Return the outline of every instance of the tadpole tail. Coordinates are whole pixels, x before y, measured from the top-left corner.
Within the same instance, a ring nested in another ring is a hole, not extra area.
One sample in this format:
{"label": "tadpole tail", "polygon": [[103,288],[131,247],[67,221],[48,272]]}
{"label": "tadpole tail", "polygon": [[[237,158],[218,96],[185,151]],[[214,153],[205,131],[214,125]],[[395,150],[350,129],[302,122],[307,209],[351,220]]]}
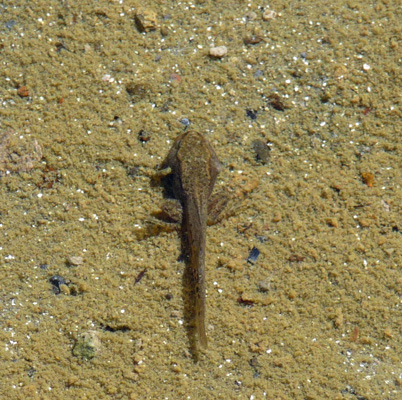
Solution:
{"label": "tadpole tail", "polygon": [[[205,286],[204,282],[199,281],[195,285],[195,324],[199,343],[202,348],[207,349],[207,340],[205,324],[205,311],[206,307],[205,302]],[[197,276],[203,281],[203,277]]]}
{"label": "tadpole tail", "polygon": [[201,243],[193,238],[192,247],[191,262],[190,266],[192,271],[192,276],[194,292],[194,320],[199,343],[201,347],[205,349],[207,346],[207,340],[205,324],[206,312],[205,283],[205,237],[203,238],[200,234]]}
{"label": "tadpole tail", "polygon": [[205,248],[206,240],[205,236],[206,226],[206,203],[198,204],[196,208],[193,202],[189,201],[187,206],[192,212],[186,213],[187,223],[187,228],[190,251],[190,265],[194,297],[193,303],[194,307],[194,321],[200,347],[205,349],[207,346],[207,340],[205,322],[206,316],[205,261]]}

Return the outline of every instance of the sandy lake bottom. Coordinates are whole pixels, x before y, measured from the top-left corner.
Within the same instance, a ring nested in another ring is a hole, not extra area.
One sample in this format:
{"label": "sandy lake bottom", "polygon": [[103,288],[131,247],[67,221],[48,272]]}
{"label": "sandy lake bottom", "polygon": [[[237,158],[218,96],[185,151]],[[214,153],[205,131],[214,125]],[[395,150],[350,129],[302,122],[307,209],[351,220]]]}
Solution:
{"label": "sandy lake bottom", "polygon": [[[402,395],[402,256],[401,34],[400,1],[274,1],[266,4],[249,1],[39,1],[16,1],[0,4],[0,361],[0,399],[158,399],[399,400]],[[163,190],[151,180],[177,135],[189,128],[205,134],[223,164],[215,190],[226,188],[239,200],[230,217],[207,229],[207,322],[208,350],[197,357],[191,347],[192,335],[186,315],[186,288],[180,256],[180,231],[154,230],[148,234],[164,198]],[[260,255],[248,258],[253,247]]]}

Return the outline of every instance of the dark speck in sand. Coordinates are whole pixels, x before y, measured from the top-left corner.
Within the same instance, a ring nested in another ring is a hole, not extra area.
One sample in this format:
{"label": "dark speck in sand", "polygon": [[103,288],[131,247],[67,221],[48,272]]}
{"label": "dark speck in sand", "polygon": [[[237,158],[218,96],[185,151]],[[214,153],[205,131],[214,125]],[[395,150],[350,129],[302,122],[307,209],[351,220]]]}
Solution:
{"label": "dark speck in sand", "polygon": [[265,73],[261,70],[259,69],[258,68],[254,74],[254,77],[258,77],[263,75]]}
{"label": "dark speck in sand", "polygon": [[18,23],[14,20],[10,20],[6,22],[5,21],[5,26],[7,29],[11,29]]}
{"label": "dark speck in sand", "polygon": [[151,136],[149,132],[142,129],[143,130],[140,130],[138,134],[138,138],[140,141],[141,142],[145,143],[149,141],[151,138]]}
{"label": "dark speck in sand", "polygon": [[53,286],[53,290],[56,295],[59,294],[60,294],[61,290],[60,289],[60,285],[65,285],[66,283],[65,279],[61,276],[57,275],[50,277],[49,281]]}
{"label": "dark speck in sand", "polygon": [[247,109],[246,112],[247,117],[251,118],[252,120],[256,120],[257,118],[257,112],[253,110]]}

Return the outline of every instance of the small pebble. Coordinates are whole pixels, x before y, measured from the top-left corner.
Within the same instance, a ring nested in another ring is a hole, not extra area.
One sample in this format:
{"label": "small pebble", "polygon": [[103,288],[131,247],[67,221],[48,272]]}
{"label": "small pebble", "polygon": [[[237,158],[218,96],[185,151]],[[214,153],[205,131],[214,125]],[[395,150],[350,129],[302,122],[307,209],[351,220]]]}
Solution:
{"label": "small pebble", "polygon": [[152,10],[144,8],[140,8],[137,12],[135,16],[135,20],[137,27],[140,32],[147,32],[158,29],[157,28],[158,23],[157,20],[157,13]]}
{"label": "small pebble", "polygon": [[288,108],[284,103],[281,98],[277,93],[272,93],[267,97],[268,103],[268,105],[279,111],[283,111],[287,108]]}
{"label": "small pebble", "polygon": [[364,172],[361,174],[363,182],[369,187],[373,187],[374,183],[374,175],[372,173],[368,172]]}
{"label": "small pebble", "polygon": [[74,356],[89,360],[93,358],[100,350],[101,342],[98,336],[97,332],[91,330],[82,334],[78,339],[75,344],[72,352]]}
{"label": "small pebble", "polygon": [[169,27],[168,27],[164,25],[162,27],[161,25],[160,31],[161,35],[165,37],[167,37],[169,35],[170,31]]}
{"label": "small pebble", "polygon": [[359,329],[356,325],[353,329],[353,330],[350,336],[350,342],[356,342],[358,340],[359,336]]}
{"label": "small pebble", "polygon": [[247,257],[247,262],[252,263],[250,264],[255,264],[260,254],[260,252],[257,247],[253,247],[249,254],[248,259]]}
{"label": "small pebble", "polygon": [[227,53],[228,51],[226,46],[220,46],[216,47],[210,48],[209,53],[211,57],[220,58],[224,57]]}
{"label": "small pebble", "polygon": [[259,139],[257,139],[252,142],[253,150],[254,150],[256,159],[262,163],[265,164],[269,161],[270,157],[270,149],[263,140]]}
{"label": "small pebble", "polygon": [[68,264],[72,266],[78,266],[83,264],[83,257],[79,256],[72,256],[68,258]]}
{"label": "small pebble", "polygon": [[257,13],[256,13],[252,11],[251,11],[246,14],[246,18],[249,20],[256,20],[258,16]]}
{"label": "small pebble", "polygon": [[326,218],[325,222],[326,222],[328,226],[336,228],[339,226],[338,220],[336,218],[330,217],[328,218]]}
{"label": "small pebble", "polygon": [[252,35],[252,36],[245,37],[243,40],[244,44],[249,45],[254,45],[260,43],[262,40],[263,42],[263,37],[261,36]]}
{"label": "small pebble", "polygon": [[281,221],[282,220],[282,216],[280,212],[275,212],[274,217],[273,215],[272,221],[276,223]]}
{"label": "small pebble", "polygon": [[17,89],[17,94],[22,98],[27,97],[29,96],[29,92],[26,86],[21,86],[21,87]]}
{"label": "small pebble", "polygon": [[52,285],[53,287],[53,291],[56,295],[61,293],[60,285],[66,285],[66,281],[65,280],[62,276],[57,275],[50,277],[49,281]]}
{"label": "small pebble", "polygon": [[257,284],[258,288],[261,292],[267,292],[271,290],[271,283],[272,283],[270,279],[269,278],[258,282]]}
{"label": "small pebble", "polygon": [[249,109],[247,109],[246,112],[247,117],[248,117],[253,120],[256,120],[257,118],[257,112],[253,110]]}
{"label": "small pebble", "polygon": [[181,120],[180,118],[180,123],[186,126],[189,126],[190,124],[190,120],[187,118],[182,118]]}
{"label": "small pebble", "polygon": [[268,8],[266,8],[263,14],[263,20],[266,21],[271,20],[276,18],[277,14],[275,11],[271,10]]}
{"label": "small pebble", "polygon": [[181,373],[182,371],[182,369],[177,365],[173,365],[172,368],[173,372],[177,373]]}
{"label": "small pebble", "polygon": [[169,78],[170,82],[175,82],[177,86],[181,81],[181,79],[182,79],[180,75],[176,73],[171,73]]}
{"label": "small pebble", "polygon": [[181,312],[177,310],[172,310],[170,316],[174,318],[181,318],[182,316]]}
{"label": "small pebble", "polygon": [[390,256],[393,256],[391,255],[395,252],[395,248],[386,248],[388,249],[384,249],[385,253]]}

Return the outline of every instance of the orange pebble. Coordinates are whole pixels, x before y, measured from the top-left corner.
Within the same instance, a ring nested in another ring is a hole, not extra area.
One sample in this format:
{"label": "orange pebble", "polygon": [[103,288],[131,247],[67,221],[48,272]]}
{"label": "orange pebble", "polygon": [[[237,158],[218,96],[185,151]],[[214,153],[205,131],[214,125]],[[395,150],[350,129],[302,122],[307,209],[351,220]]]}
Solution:
{"label": "orange pebble", "polygon": [[21,86],[21,87],[17,89],[17,94],[21,97],[28,97],[29,95],[29,94],[28,90],[26,86]]}
{"label": "orange pebble", "polygon": [[362,178],[364,183],[369,187],[373,187],[374,183],[374,175],[372,173],[368,172],[364,172],[363,174],[362,172]]}

